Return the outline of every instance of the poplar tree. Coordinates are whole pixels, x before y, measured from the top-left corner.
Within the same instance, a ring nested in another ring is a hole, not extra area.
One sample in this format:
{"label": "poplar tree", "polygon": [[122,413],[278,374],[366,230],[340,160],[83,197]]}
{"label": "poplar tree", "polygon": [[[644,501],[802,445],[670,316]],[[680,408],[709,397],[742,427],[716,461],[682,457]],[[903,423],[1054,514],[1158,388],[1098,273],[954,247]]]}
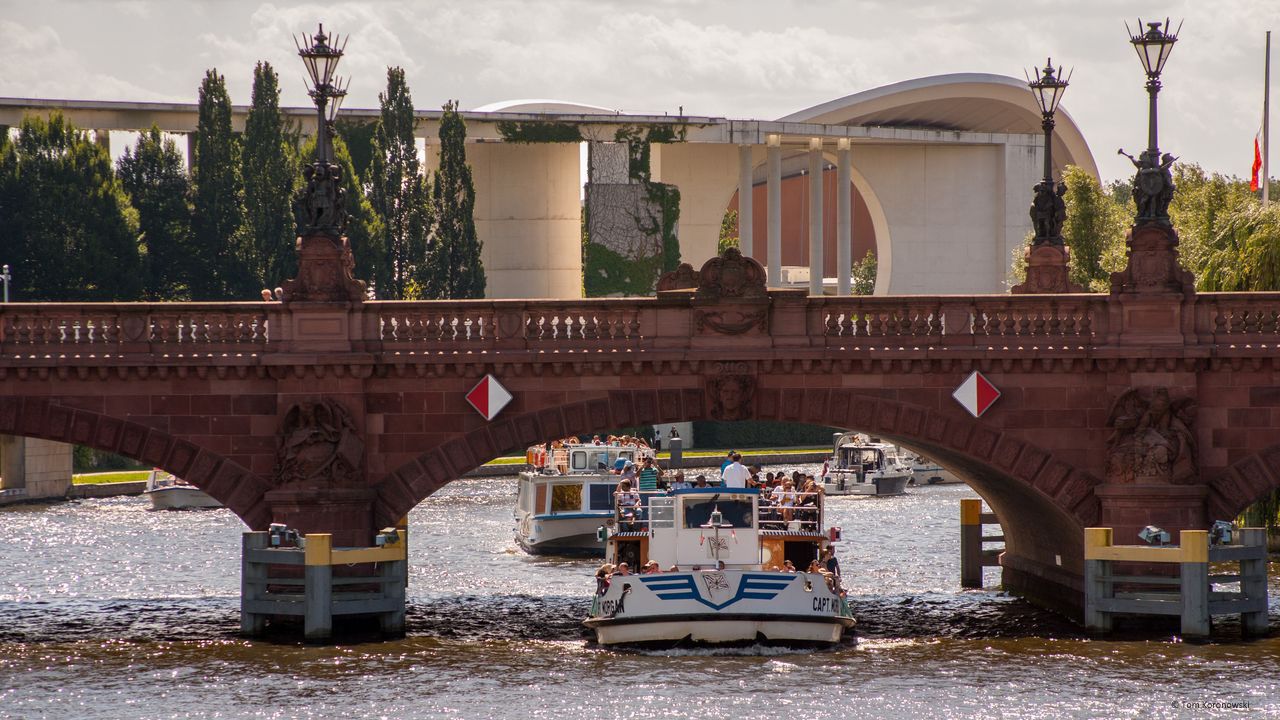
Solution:
{"label": "poplar tree", "polygon": [[402,299],[418,294],[413,281],[424,261],[431,222],[427,181],[421,174],[414,135],[415,120],[413,104],[402,67],[388,68],[388,90],[379,96],[381,113],[374,131],[369,177],[369,199],[383,226],[382,241],[383,259],[375,268],[374,282],[378,297],[385,299]]}
{"label": "poplar tree", "polygon": [[102,301],[139,299],[142,285],[137,215],[115,174],[109,152],[55,111],[47,121],[37,116],[24,117],[15,143],[0,139],[0,256],[11,266],[14,279],[10,297],[27,301]]}
{"label": "poplar tree", "polygon": [[456,100],[444,104],[439,133],[440,143],[440,165],[434,176],[432,191],[435,231],[431,241],[426,270],[421,283],[428,297],[434,299],[484,298],[486,278],[481,258],[481,244],[477,237],[474,220],[475,193],[470,168],[466,161],[465,146],[466,130],[464,121],[458,112]]}
{"label": "poplar tree", "polygon": [[242,173],[244,188],[244,223],[252,253],[249,260],[259,285],[271,288],[296,275],[295,226],[293,199],[299,175],[295,159],[296,137],[291,132],[279,108],[279,91],[277,75],[269,63],[259,62],[255,68],[251,104],[246,121],[242,159]]}
{"label": "poplar tree", "polygon": [[164,300],[190,300],[189,285],[192,277],[201,270],[191,264],[195,253],[191,233],[191,209],[189,205],[189,183],[182,155],[173,140],[165,138],[154,124],[149,131],[143,132],[134,148],[127,148],[117,164],[117,173],[132,204],[138,213],[142,244],[145,252],[143,260],[144,296],[151,299]]}
{"label": "poplar tree", "polygon": [[243,188],[240,170],[240,150],[238,138],[233,134],[231,118],[232,110],[224,78],[215,69],[207,71],[199,90],[198,123],[195,135],[193,166],[193,232],[195,259],[200,270],[191,278],[191,297],[197,300],[256,299],[261,286],[257,278],[251,275],[246,259],[253,254],[243,231]]}

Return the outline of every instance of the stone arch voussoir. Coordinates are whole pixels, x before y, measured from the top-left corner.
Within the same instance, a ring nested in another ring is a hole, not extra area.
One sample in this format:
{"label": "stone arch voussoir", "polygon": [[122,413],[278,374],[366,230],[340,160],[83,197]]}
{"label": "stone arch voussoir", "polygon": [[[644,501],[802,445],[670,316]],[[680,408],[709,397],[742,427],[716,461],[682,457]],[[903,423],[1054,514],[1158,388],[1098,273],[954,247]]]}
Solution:
{"label": "stone arch voussoir", "polygon": [[38,438],[88,447],[124,456],[181,477],[224,504],[253,529],[265,529],[270,522],[270,513],[262,498],[270,487],[267,482],[236,463],[195,444],[144,424],[76,407],[74,399],[11,396],[0,398],[0,434]]}
{"label": "stone arch voussoir", "polygon": [[1207,510],[1211,519],[1234,519],[1251,504],[1280,488],[1280,444],[1275,444],[1234,463],[1228,469],[1208,483]]}

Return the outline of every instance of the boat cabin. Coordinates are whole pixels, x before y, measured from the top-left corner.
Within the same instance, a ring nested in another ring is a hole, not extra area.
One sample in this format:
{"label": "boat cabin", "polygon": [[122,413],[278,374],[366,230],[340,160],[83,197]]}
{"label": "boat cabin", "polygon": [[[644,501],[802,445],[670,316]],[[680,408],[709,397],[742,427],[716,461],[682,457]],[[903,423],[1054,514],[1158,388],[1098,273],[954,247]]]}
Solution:
{"label": "boat cabin", "polygon": [[816,558],[828,538],[823,534],[822,499],[818,494],[813,505],[783,506],[773,503],[755,488],[689,488],[667,493],[645,493],[637,506],[620,504],[607,532],[609,562],[616,564],[624,562],[636,570],[655,560],[664,572],[677,565],[681,570],[714,569],[722,561],[727,569],[782,570],[787,559],[798,569],[803,570]]}

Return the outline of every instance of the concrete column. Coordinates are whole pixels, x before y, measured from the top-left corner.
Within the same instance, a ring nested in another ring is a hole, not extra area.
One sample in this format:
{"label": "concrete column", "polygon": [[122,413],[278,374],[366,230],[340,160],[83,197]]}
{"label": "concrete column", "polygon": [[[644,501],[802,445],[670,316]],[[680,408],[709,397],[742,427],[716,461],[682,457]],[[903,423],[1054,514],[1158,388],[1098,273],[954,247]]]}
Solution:
{"label": "concrete column", "polygon": [[18,436],[11,436],[5,435],[0,437],[0,490],[26,488],[25,454],[25,438]]}
{"label": "concrete column", "polygon": [[739,203],[738,216],[739,244],[742,254],[747,257],[751,257],[754,251],[753,234],[753,166],[752,145],[739,145]]}
{"label": "concrete column", "polygon": [[809,211],[810,277],[810,295],[821,295],[823,291],[823,169],[822,140],[818,138],[811,138],[809,145],[809,165],[808,169],[810,184]]}
{"label": "concrete column", "polygon": [[852,236],[851,160],[850,139],[846,138],[838,139],[837,188],[837,295],[846,296],[851,294]]}
{"label": "concrete column", "polygon": [[767,281],[770,286],[777,286],[781,280],[781,139],[780,135],[769,135],[767,139],[767,234],[768,274]]}

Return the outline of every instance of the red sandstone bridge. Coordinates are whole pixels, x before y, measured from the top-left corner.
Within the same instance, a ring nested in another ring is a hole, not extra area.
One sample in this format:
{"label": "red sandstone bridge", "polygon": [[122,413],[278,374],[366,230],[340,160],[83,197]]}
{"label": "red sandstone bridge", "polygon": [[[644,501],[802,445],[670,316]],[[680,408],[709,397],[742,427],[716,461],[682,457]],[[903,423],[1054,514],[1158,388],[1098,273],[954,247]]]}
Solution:
{"label": "red sandstone bridge", "polygon": [[[706,419],[795,421],[868,431],[921,451],[960,473],[989,503],[1005,525],[1005,585],[1035,596],[1079,604],[1082,569],[1082,527],[1114,526],[1120,539],[1151,522],[1175,531],[1230,517],[1280,484],[1280,293],[1192,293],[1174,266],[1148,262],[1117,276],[1112,294],[902,297],[825,297],[765,288],[759,264],[732,253],[665,278],[657,297],[592,300],[369,302],[295,291],[283,302],[136,304],[8,304],[0,312],[0,433],[53,439],[122,454],[184,477],[230,507],[254,530],[276,520],[308,532],[334,532],[339,543],[368,544],[374,529],[390,523],[445,484],[494,457],[549,439],[618,427]],[[515,400],[490,423],[469,408],[463,395],[488,372],[510,389]],[[975,419],[952,398],[953,389],[977,369],[1003,393],[990,411]]]}

